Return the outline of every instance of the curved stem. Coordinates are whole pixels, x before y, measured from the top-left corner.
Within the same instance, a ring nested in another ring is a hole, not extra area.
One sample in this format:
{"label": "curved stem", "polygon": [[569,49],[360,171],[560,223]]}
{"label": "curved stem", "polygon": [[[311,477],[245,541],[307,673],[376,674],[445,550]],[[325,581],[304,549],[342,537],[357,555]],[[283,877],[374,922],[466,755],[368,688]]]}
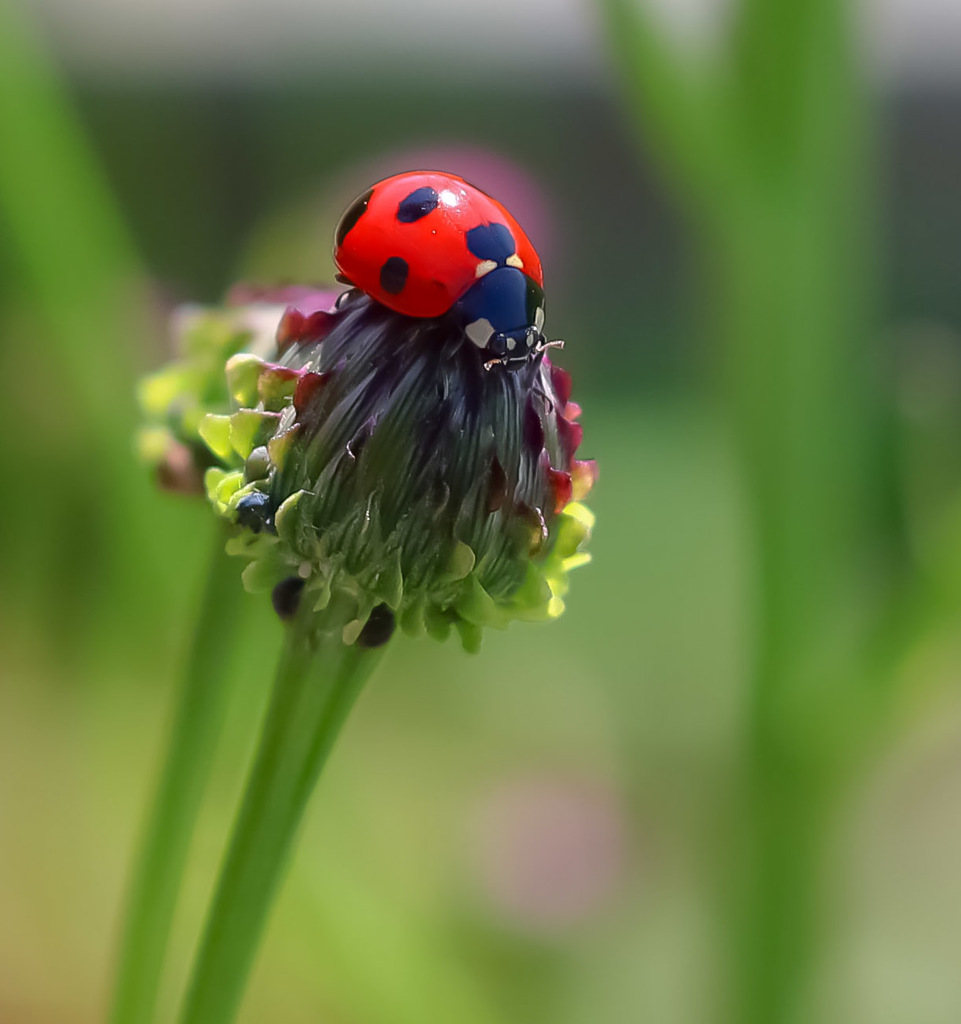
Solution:
{"label": "curved stem", "polygon": [[316,633],[316,614],[306,607],[288,630],[255,760],[251,770],[181,1014],[181,1024],[229,1024],[236,1014],[272,903],[305,808],[330,749],[359,692],[383,651],[345,645],[331,613]]}
{"label": "curved stem", "polygon": [[225,552],[225,530],[217,528],[205,588],[171,730],[168,752],[144,834],[130,893],[111,1019],[112,1024],[148,1024],[153,1017],[171,926],[187,854],[222,725],[229,680],[229,657],[241,590],[235,562]]}

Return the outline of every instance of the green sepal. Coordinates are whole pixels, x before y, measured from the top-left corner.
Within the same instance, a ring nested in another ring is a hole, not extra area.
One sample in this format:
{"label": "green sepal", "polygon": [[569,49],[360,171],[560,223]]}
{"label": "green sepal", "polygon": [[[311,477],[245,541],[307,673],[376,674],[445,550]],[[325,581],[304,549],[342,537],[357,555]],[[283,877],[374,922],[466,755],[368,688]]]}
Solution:
{"label": "green sepal", "polygon": [[505,628],[508,620],[491,596],[480,583],[475,574],[471,573],[464,581],[459,590],[454,606],[461,619],[478,626],[491,626],[497,628]]}
{"label": "green sepal", "polygon": [[473,623],[457,620],[456,626],[459,633],[463,649],[468,653],[475,654],[480,651],[483,632],[482,627]]}
{"label": "green sepal", "polygon": [[258,381],[264,364],[261,359],[250,353],[238,353],[227,361],[225,369],[228,391],[232,400],[239,406],[246,407],[255,405],[258,400]]}
{"label": "green sepal", "polygon": [[272,590],[277,583],[293,574],[288,560],[285,556],[282,547],[276,543],[275,538],[259,535],[260,542],[256,547],[256,558],[242,571],[242,579],[245,587],[249,592],[258,593]]}
{"label": "green sepal", "polygon": [[301,429],[300,424],[296,424],[272,438],[267,445],[271,461],[276,469],[281,473],[284,469],[287,456],[290,449]]}
{"label": "green sepal", "polygon": [[405,635],[415,639],[423,637],[427,631],[425,616],[425,605],[423,600],[414,600],[400,613],[399,625]]}
{"label": "green sepal", "polygon": [[589,538],[593,522],[593,514],[584,506],[579,503],[572,502],[558,515],[555,530],[555,535],[551,551],[562,558],[566,558],[575,554],[583,543]]}
{"label": "green sepal", "polygon": [[275,526],[279,540],[293,552],[302,553],[308,548],[308,543],[313,536],[310,527],[303,514],[303,510],[298,507],[306,495],[305,491],[301,490],[293,493],[285,499],[276,512],[274,518]]}
{"label": "green sepal", "polygon": [[275,432],[279,424],[280,414],[272,412],[250,409],[241,409],[230,416],[230,443],[234,450],[242,459],[246,459],[254,448],[267,443]]}
{"label": "green sepal", "polygon": [[509,610],[510,616],[527,621],[542,621],[550,618],[547,608],[553,596],[553,591],[542,569],[532,563],[528,563],[526,574],[523,582],[511,599]]}
{"label": "green sepal", "polygon": [[375,598],[384,603],[395,612],[400,606],[404,591],[404,585],[399,552],[395,552],[392,559],[376,576],[371,587],[371,591]]}
{"label": "green sepal", "polygon": [[290,403],[301,375],[299,371],[290,368],[272,364],[262,364],[256,386],[258,395],[268,410],[279,411]]}
{"label": "green sepal", "polygon": [[224,474],[214,491],[214,501],[227,512],[233,512],[240,497],[240,492],[244,490],[248,493],[253,490],[253,486],[245,488],[243,473],[239,471],[235,471]]}
{"label": "green sepal", "polygon": [[330,576],[324,576],[318,578],[311,588],[310,593],[313,610],[317,612],[322,611],[329,605],[332,596]]}
{"label": "green sepal", "polygon": [[448,638],[451,628],[450,617],[432,604],[428,604],[425,608],[425,625],[427,634],[433,639],[442,642]]}
{"label": "green sepal", "polygon": [[204,474],[204,486],[209,501],[216,506],[217,502],[216,495],[217,489],[224,478],[228,475],[228,471],[218,467],[209,467]]}
{"label": "green sepal", "polygon": [[474,551],[464,542],[458,540],[451,554],[447,567],[439,576],[439,583],[459,581],[466,578],[473,569],[476,559]]}
{"label": "green sepal", "polygon": [[214,455],[224,461],[228,461],[233,453],[230,436],[231,432],[231,417],[227,415],[208,413],[201,420],[198,426],[198,431],[201,438]]}

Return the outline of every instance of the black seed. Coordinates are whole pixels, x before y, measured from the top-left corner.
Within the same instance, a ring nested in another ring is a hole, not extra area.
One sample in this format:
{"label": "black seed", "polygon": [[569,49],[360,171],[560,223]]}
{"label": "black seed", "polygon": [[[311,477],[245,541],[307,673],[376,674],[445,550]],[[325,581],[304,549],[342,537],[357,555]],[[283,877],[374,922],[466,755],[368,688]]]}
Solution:
{"label": "black seed", "polygon": [[438,204],[438,196],[436,191],[427,185],[416,190],[409,195],[399,204],[396,216],[398,221],[405,223],[412,223],[422,218],[434,210]]}
{"label": "black seed", "polygon": [[394,295],[399,294],[403,289],[407,280],[409,269],[408,263],[402,258],[394,256],[387,259],[380,269],[380,283],[385,292]]}
{"label": "black seed", "polygon": [[371,648],[382,646],[391,638],[395,628],[395,618],[393,612],[384,604],[380,604],[373,609],[357,640],[357,644],[362,647]]}
{"label": "black seed", "polygon": [[480,260],[491,260],[502,265],[516,250],[515,242],[510,231],[504,224],[495,224],[477,226],[467,232],[466,239],[468,250]]}
{"label": "black seed", "polygon": [[265,494],[255,491],[243,497],[237,504],[236,513],[238,525],[259,533],[267,524],[271,514],[270,501],[269,497]]}
{"label": "black seed", "polygon": [[272,603],[275,611],[281,620],[288,621],[296,615],[305,581],[296,575],[283,580],[274,587],[271,596]]}
{"label": "black seed", "polygon": [[353,201],[342,216],[335,233],[335,242],[337,247],[342,246],[347,235],[367,209],[368,204],[374,189],[369,189]]}

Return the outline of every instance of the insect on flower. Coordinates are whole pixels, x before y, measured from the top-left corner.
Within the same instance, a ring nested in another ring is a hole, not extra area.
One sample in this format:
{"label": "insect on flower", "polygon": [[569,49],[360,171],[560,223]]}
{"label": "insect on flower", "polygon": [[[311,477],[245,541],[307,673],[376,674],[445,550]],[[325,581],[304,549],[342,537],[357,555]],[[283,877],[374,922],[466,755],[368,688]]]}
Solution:
{"label": "insect on flower", "polygon": [[[329,626],[336,619],[347,643],[384,643],[397,624],[410,635],[446,636],[454,626],[466,647],[476,649],[484,626],[504,627],[514,619],[552,619],[561,613],[569,570],[589,559],[581,550],[594,518],[581,502],[596,478],[595,464],[575,457],[582,433],[568,375],[547,358],[542,266],[528,238],[503,206],[454,175],[419,170],[376,184],[350,205],[335,233],[335,261],[350,286],[338,295],[308,289],[234,292],[235,306],[195,319],[188,357],[148,382],[152,443],[161,457],[166,437],[195,453],[212,506],[236,528],[227,550],[248,560],[243,579],[250,590],[272,590],[278,615],[290,619],[305,600]],[[238,330],[270,316],[277,327],[273,341]]]}
{"label": "insect on flower", "polygon": [[543,275],[539,257],[519,224],[499,202],[455,175],[426,171],[398,174],[376,184],[354,200],[341,219],[336,232],[334,258],[344,283],[352,284],[388,308],[415,318],[431,318],[449,314],[487,358],[487,367],[499,364],[516,369],[545,348]]}

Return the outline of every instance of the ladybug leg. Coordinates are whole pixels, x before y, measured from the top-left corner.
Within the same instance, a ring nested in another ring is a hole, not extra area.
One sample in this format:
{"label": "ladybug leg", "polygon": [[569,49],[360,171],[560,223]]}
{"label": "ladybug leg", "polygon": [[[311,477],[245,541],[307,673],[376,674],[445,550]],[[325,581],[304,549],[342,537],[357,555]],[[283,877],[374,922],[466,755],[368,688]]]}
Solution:
{"label": "ladybug leg", "polygon": [[509,369],[519,369],[530,360],[540,355],[550,348],[564,348],[565,342],[559,339],[549,341],[545,341],[541,339],[534,345],[521,357],[513,353],[487,360],[483,365],[486,371],[497,365],[503,365]]}

